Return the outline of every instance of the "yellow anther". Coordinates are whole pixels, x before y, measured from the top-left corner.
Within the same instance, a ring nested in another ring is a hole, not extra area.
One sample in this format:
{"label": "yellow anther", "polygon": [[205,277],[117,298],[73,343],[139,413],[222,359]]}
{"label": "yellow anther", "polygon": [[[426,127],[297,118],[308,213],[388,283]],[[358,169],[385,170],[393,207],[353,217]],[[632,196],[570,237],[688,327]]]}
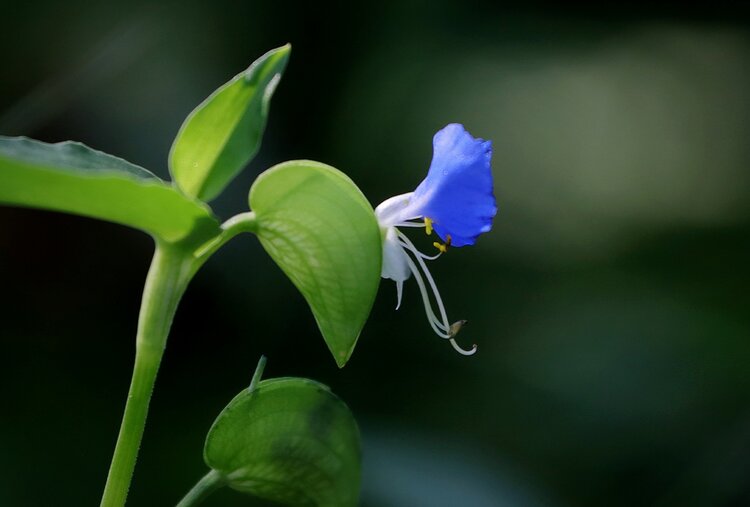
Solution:
{"label": "yellow anther", "polygon": [[424,218],[425,226],[425,230],[427,235],[428,235],[432,234],[433,230],[433,222],[431,218],[426,217]]}
{"label": "yellow anther", "polygon": [[432,244],[442,253],[446,253],[449,246],[450,246],[451,242],[451,237],[450,235],[446,235],[446,241],[443,245],[443,243],[435,242]]}

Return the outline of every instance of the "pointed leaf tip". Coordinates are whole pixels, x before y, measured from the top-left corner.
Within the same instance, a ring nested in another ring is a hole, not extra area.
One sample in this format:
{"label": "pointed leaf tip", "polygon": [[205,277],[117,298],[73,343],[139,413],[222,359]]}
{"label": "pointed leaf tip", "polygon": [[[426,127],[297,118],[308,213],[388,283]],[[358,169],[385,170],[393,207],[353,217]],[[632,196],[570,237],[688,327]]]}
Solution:
{"label": "pointed leaf tip", "polygon": [[219,195],[231,181],[254,157],[260,146],[267,119],[270,101],[288,61],[292,45],[286,44],[263,55],[247,69],[219,88],[190,113],[181,127],[173,144],[169,158],[170,171],[175,181],[183,192],[207,202]]}
{"label": "pointed leaf tip", "polygon": [[249,200],[258,224],[258,236],[264,248],[300,291],[310,306],[319,328],[338,366],[343,367],[349,359],[375,299],[380,279],[381,261],[381,246],[380,231],[372,207],[353,182],[341,172],[330,166],[313,161],[301,160],[282,163],[261,174],[251,188]]}

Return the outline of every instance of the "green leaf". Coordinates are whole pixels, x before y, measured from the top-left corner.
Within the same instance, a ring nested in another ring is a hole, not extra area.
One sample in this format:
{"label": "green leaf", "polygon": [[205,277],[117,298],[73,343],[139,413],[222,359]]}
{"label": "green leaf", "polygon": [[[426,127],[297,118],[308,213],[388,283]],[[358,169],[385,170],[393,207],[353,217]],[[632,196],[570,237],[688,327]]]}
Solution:
{"label": "green leaf", "polygon": [[40,208],[77,214],[106,220],[138,228],[166,241],[173,242],[193,236],[198,240],[218,234],[219,225],[208,207],[182,194],[171,185],[158,178],[147,170],[121,159],[90,148],[80,143],[68,142],[49,144],[26,138],[15,138],[0,136],[0,203],[19,206]]}
{"label": "green leaf", "polygon": [[205,443],[204,458],[207,465],[218,472],[231,488],[295,507],[353,507],[357,505],[361,472],[360,438],[356,422],[346,405],[325,386],[311,380],[296,378],[280,378],[261,381],[255,387],[244,391],[234,398],[218,417],[210,430]]}
{"label": "green leaf", "polygon": [[339,367],[343,367],[351,355],[360,332],[369,314],[379,285],[381,268],[381,240],[379,228],[373,209],[354,183],[341,172],[327,165],[312,161],[301,160],[282,163],[261,174],[250,189],[249,202],[257,220],[257,234],[264,248],[300,291],[309,304],[325,340]]}
{"label": "green leaf", "polygon": [[188,116],[179,131],[172,147],[169,160],[170,170],[174,180],[185,193],[205,201],[215,198],[254,156],[259,149],[268,113],[271,98],[286,65],[291,48],[288,44],[267,53],[253,63],[250,67],[214,92]]}

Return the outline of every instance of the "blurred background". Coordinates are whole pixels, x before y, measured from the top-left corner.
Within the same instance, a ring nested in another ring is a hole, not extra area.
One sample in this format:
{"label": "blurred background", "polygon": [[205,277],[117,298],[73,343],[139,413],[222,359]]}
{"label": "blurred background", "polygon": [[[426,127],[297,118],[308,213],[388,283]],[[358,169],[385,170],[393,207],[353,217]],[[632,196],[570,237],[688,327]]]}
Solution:
{"label": "blurred background", "polygon": [[[346,171],[374,204],[417,186],[430,164],[432,134],[449,122],[463,122],[471,133],[494,142],[493,168],[500,211],[493,230],[471,248],[454,249],[432,266],[451,318],[471,321],[459,338],[480,345],[476,357],[463,358],[429,331],[415,283],[407,283],[403,307],[395,313],[395,286],[385,281],[350,364],[338,371],[301,296],[250,236],[237,238],[211,260],[192,283],[177,314],[157,386],[130,496],[131,505],[173,505],[204,472],[202,439],[220,409],[248,383],[260,353],[268,356],[267,376],[303,375],[326,383],[348,403],[360,423],[364,442],[362,507],[740,506],[750,504],[750,169],[750,13],[746,3],[625,5],[596,8],[544,4],[510,7],[491,2],[391,1],[326,5],[315,2],[61,2],[39,1],[3,5],[0,134],[30,136],[50,142],[72,139],[125,158],[167,178],[166,155],[182,120],[201,100],[267,50],[291,41],[292,58],[275,97],[261,153],[212,207],[222,219],[247,209],[247,189],[260,171],[282,160],[311,157]],[[33,210],[0,208],[1,346],[0,505],[96,505],[103,486],[129,382],[140,293],[153,248],[150,238],[136,231],[88,219]],[[207,505],[268,505],[230,491],[221,491]]]}

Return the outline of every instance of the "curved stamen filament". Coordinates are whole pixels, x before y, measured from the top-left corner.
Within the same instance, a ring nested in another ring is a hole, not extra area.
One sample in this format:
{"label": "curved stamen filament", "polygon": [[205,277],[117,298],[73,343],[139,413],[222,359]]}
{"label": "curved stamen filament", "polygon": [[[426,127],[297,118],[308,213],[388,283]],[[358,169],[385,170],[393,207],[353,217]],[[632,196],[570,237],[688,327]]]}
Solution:
{"label": "curved stamen filament", "polygon": [[473,344],[471,349],[469,350],[464,349],[459,346],[456,342],[454,338],[450,338],[449,340],[454,349],[455,350],[459,353],[463,355],[468,356],[473,355],[477,350],[477,345]]}
{"label": "curved stamen filament", "polygon": [[436,334],[441,337],[449,340],[453,348],[459,353],[466,356],[472,355],[478,350],[475,343],[470,350],[462,348],[455,340],[455,335],[466,321],[460,321],[451,326],[448,321],[447,314],[435,282],[423,259],[433,260],[440,256],[440,252],[435,256],[431,257],[421,253],[407,237],[397,229],[395,229],[399,242],[403,247],[414,255],[429,284],[442,319],[438,319],[433,310],[431,301],[428,294],[427,289],[419,269],[407,254],[406,259],[410,269],[414,276],[419,287],[428,321]]}
{"label": "curved stamen filament", "polygon": [[398,242],[401,246],[409,250],[416,256],[418,256],[426,260],[431,260],[429,261],[435,260],[441,256],[443,252],[439,252],[432,256],[430,256],[419,251],[416,248],[413,244],[409,244],[399,239]]}
{"label": "curved stamen filament", "polygon": [[445,309],[437,287],[431,274],[422,258],[421,252],[419,252],[410,240],[402,233],[396,229],[397,235],[407,244],[410,251],[419,253],[416,258],[425,274],[435,297],[445,330],[448,331],[450,327]]}
{"label": "curved stamen filament", "polygon": [[410,269],[414,275],[420,290],[422,297],[426,315],[433,330],[437,335],[445,339],[451,339],[451,336],[448,332],[448,326],[438,320],[433,311],[427,290],[421,275],[417,267],[408,255],[406,258]]}

